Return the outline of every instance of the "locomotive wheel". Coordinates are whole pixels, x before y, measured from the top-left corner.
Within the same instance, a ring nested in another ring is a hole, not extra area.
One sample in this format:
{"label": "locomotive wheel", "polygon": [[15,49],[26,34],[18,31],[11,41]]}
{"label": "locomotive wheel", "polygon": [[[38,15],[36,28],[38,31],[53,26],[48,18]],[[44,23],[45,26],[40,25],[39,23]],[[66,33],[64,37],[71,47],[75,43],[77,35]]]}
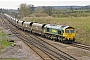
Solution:
{"label": "locomotive wheel", "polygon": [[64,43],[63,38],[62,36],[61,38],[61,42]]}
{"label": "locomotive wheel", "polygon": [[52,36],[51,34],[50,39],[53,40],[53,35]]}

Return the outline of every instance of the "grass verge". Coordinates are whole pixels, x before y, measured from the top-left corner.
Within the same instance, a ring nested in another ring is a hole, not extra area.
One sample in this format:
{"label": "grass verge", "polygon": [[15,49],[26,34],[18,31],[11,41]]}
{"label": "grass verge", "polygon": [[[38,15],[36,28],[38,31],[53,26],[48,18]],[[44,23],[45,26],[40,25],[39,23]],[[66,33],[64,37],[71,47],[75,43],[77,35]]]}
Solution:
{"label": "grass verge", "polygon": [[0,58],[0,60],[18,60],[20,59],[14,58]]}
{"label": "grass verge", "polygon": [[8,46],[10,46],[14,43],[12,42],[7,42],[7,38],[5,33],[2,31],[0,33],[0,41],[1,49],[3,49],[7,47]]}

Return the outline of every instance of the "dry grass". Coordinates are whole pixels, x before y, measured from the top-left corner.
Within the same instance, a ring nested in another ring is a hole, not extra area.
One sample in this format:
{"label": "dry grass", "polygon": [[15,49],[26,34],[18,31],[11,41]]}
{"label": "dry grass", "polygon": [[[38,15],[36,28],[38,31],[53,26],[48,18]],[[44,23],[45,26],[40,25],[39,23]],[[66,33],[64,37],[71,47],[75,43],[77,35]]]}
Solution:
{"label": "dry grass", "polygon": [[90,34],[90,25],[89,27],[90,23],[90,17],[73,17],[63,18],[59,18],[45,17],[38,17],[40,18],[33,17],[27,18],[29,17],[25,18],[24,19],[24,20],[36,22],[43,23],[49,23],[54,24],[65,25],[69,25],[75,28],[76,30],[76,38],[75,36],[76,40],[76,41],[88,44],[90,44],[90,36],[89,38]]}

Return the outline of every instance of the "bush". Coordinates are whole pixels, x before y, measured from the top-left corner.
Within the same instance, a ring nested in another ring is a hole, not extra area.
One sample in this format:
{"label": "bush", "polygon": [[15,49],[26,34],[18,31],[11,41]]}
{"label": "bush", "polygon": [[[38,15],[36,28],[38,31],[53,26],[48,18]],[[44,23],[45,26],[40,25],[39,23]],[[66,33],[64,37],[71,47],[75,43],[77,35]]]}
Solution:
{"label": "bush", "polygon": [[34,13],[29,16],[31,17],[48,17],[49,15],[45,13]]}
{"label": "bush", "polygon": [[70,16],[79,17],[85,17],[90,16],[90,14],[88,13],[83,13],[85,12],[81,13],[70,13]]}

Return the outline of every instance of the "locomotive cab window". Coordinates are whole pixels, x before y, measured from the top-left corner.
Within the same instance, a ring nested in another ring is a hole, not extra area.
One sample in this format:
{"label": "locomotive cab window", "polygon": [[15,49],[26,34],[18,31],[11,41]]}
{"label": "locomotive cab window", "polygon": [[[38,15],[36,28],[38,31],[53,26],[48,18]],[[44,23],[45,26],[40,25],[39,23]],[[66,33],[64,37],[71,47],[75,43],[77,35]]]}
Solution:
{"label": "locomotive cab window", "polygon": [[69,33],[69,30],[64,31],[67,33]]}
{"label": "locomotive cab window", "polygon": [[47,28],[47,32],[49,32],[49,28]]}
{"label": "locomotive cab window", "polygon": [[70,33],[74,33],[74,30],[70,30]]}
{"label": "locomotive cab window", "polygon": [[66,29],[65,32],[68,33],[74,33],[74,29]]}

